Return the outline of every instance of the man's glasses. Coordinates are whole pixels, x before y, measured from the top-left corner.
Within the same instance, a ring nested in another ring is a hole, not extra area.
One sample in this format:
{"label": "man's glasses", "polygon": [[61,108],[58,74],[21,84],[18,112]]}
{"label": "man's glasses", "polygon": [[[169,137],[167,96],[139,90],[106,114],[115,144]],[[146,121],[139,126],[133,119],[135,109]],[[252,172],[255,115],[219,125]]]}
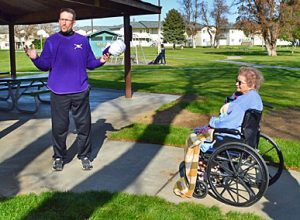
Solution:
{"label": "man's glasses", "polygon": [[241,85],[246,83],[247,82],[243,82],[237,79],[236,80],[236,84],[237,82],[240,87]]}
{"label": "man's glasses", "polygon": [[64,22],[72,22],[74,20],[60,18],[59,21]]}

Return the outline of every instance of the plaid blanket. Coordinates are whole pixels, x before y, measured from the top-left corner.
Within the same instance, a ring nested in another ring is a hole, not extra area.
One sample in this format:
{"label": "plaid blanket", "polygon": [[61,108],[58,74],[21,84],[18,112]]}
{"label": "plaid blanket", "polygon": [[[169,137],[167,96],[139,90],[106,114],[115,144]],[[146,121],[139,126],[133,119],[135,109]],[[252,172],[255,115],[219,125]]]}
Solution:
{"label": "plaid blanket", "polygon": [[192,133],[189,137],[186,142],[186,144],[184,160],[185,169],[179,171],[180,175],[180,178],[176,183],[173,189],[174,193],[179,196],[183,198],[191,198],[193,194],[195,188],[197,177],[198,166],[200,150],[200,144],[202,140],[199,140],[199,139],[196,134]]}

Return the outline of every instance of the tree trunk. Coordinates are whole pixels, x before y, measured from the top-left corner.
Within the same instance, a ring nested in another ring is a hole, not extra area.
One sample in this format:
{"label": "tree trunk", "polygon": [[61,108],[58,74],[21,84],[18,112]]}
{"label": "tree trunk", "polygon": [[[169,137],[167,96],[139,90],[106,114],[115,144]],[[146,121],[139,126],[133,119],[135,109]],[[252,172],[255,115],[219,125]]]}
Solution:
{"label": "tree trunk", "polygon": [[212,49],[213,45],[213,38],[212,34],[208,28],[208,32],[210,39],[210,46]]}
{"label": "tree trunk", "polygon": [[213,47],[215,47],[216,49],[217,43],[217,38],[215,36],[213,43]]}
{"label": "tree trunk", "polygon": [[265,45],[269,56],[277,56],[277,50],[276,52],[277,47],[276,43],[277,43],[278,30],[279,26],[276,24],[271,24],[273,25],[265,26],[262,31],[262,35],[264,39]]}
{"label": "tree trunk", "polygon": [[193,48],[196,48],[196,43],[195,36],[193,34],[192,39]]}
{"label": "tree trunk", "polygon": [[218,38],[215,38],[214,43],[214,47],[218,49],[220,47],[220,43]]}
{"label": "tree trunk", "polygon": [[276,45],[277,44],[271,44],[267,41],[265,41],[266,48],[269,56],[277,56]]}
{"label": "tree trunk", "polygon": [[295,45],[292,45],[292,50],[291,51],[293,55],[294,53],[294,49],[295,51],[296,47]]}

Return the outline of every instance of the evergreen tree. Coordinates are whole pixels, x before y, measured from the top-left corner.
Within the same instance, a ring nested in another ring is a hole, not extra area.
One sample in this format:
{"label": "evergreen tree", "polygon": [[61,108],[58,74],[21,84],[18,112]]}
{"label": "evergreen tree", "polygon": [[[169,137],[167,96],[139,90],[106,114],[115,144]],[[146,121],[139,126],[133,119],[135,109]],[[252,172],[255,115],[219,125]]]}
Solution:
{"label": "evergreen tree", "polygon": [[180,44],[184,43],[185,39],[184,33],[185,31],[185,25],[184,20],[180,13],[177,10],[173,9],[166,14],[166,17],[163,23],[163,33],[164,41],[166,42],[173,43],[173,48],[175,48],[175,44]]}

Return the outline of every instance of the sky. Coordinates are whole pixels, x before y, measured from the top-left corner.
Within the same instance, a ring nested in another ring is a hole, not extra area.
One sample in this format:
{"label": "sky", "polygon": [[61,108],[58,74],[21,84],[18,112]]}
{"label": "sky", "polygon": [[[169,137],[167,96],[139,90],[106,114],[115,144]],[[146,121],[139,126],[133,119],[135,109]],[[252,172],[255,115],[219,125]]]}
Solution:
{"label": "sky", "polygon": [[[160,18],[162,22],[165,19],[167,12],[174,8],[175,9],[179,11],[180,11],[180,5],[177,0],[160,0],[160,6],[162,6],[161,16]],[[93,25],[96,26],[106,26],[123,24],[123,17],[114,17],[116,18],[111,18],[93,19]],[[158,21],[158,16],[156,13],[155,15],[151,15],[133,16],[130,17],[131,20],[140,21]],[[89,19],[90,20],[85,20],[77,21],[77,25],[75,26],[91,26],[91,20]],[[158,5],[158,0],[144,0],[144,2],[146,2],[150,3],[154,5]],[[230,22],[234,22],[235,20],[236,15],[232,14],[228,16]],[[209,6],[212,7],[212,2],[213,1],[209,0],[206,2],[209,2]],[[232,1],[233,0],[227,0],[227,4],[230,5]]]}
{"label": "sky", "polygon": [[[160,0],[160,6],[162,6],[161,21],[165,18],[167,12],[172,9],[174,8],[179,11],[180,6],[177,1],[178,0]],[[93,25],[95,26],[99,25],[100,26],[106,26],[123,24],[123,17],[117,17],[113,18],[95,19],[93,19]],[[140,21],[156,21],[158,20],[158,16],[159,15],[156,14],[152,15],[134,16],[130,16],[131,20]],[[77,26],[90,26],[91,24],[91,20],[82,20],[80,21],[75,21],[77,22]],[[150,3],[156,5],[158,5],[158,0],[142,0],[145,2]]]}
{"label": "sky", "polygon": [[[177,0],[160,0],[160,6],[162,6],[161,19],[162,22],[165,19],[167,12],[172,9],[176,9],[176,10],[180,11],[180,5]],[[93,19],[93,25],[96,26],[106,26],[123,24],[123,17],[115,17],[115,18],[95,19]],[[130,16],[131,20],[140,21],[158,21],[158,15],[156,14],[154,15],[133,16]],[[77,21],[77,25],[75,26],[90,26],[91,24],[91,20],[89,19],[90,20],[85,20]],[[142,0],[145,2],[150,3],[156,5],[158,5],[158,0]],[[232,0],[227,0],[227,2],[232,2]],[[208,0],[209,3],[210,1],[210,6],[212,1]],[[231,15],[230,18],[231,18],[235,17]]]}

